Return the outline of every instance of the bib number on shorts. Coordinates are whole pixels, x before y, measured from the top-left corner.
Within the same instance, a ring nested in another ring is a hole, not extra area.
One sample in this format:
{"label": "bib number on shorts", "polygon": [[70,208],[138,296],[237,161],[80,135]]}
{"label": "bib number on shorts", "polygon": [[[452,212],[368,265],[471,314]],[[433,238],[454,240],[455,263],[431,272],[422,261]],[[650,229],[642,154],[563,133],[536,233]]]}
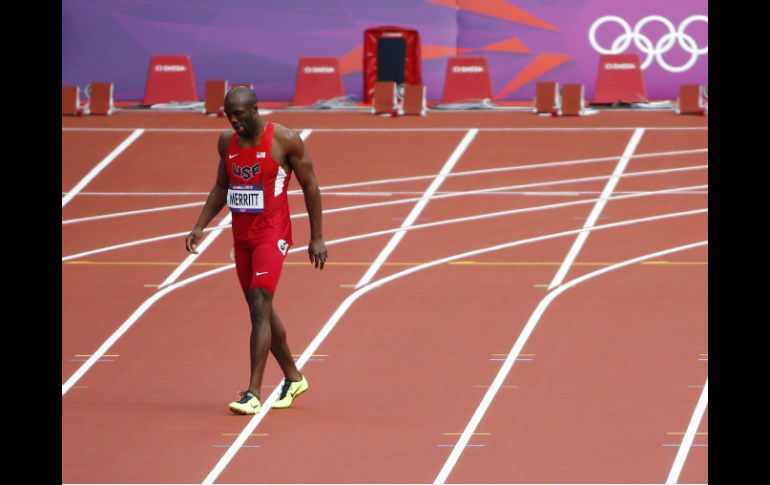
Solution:
{"label": "bib number on shorts", "polygon": [[233,213],[262,213],[264,209],[264,198],[263,187],[260,183],[253,185],[231,185],[228,191],[227,198],[228,205]]}

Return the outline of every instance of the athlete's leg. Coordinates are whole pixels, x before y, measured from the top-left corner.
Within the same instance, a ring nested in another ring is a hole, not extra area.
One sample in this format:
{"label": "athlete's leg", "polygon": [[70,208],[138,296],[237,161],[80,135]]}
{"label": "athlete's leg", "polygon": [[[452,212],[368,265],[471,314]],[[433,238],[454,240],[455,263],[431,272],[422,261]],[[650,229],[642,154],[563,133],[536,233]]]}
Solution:
{"label": "athlete's leg", "polygon": [[267,357],[269,353],[271,340],[271,330],[270,317],[272,305],[272,291],[266,288],[259,288],[255,280],[257,275],[263,276],[265,271],[255,270],[255,265],[260,264],[262,251],[256,250],[259,248],[245,248],[236,247],[234,253],[237,273],[249,311],[251,327],[251,332],[249,342],[249,357],[250,361],[249,390],[261,401],[261,383]]}
{"label": "athlete's leg", "polygon": [[[250,342],[250,358],[251,364],[250,391],[260,398],[260,391],[267,355],[275,346],[274,354],[285,374],[301,379],[286,343],[286,333],[280,318],[274,314],[272,306],[273,297],[279,280],[285,255],[279,244],[270,242],[257,245],[251,252],[251,278],[248,288],[244,292],[249,306],[252,328]],[[273,338],[273,328],[277,335]]]}
{"label": "athlete's leg", "polygon": [[250,375],[249,390],[261,401],[260,392],[265,366],[271,343],[271,330],[270,315],[272,311],[272,292],[262,288],[248,288],[247,295],[251,322],[250,349],[250,364],[251,371]]}
{"label": "athlete's leg", "polygon": [[282,321],[273,307],[270,317],[271,329],[271,345],[270,350],[278,362],[286,378],[291,381],[299,381],[302,377],[296,366],[294,359],[288,346],[285,327],[283,326]]}

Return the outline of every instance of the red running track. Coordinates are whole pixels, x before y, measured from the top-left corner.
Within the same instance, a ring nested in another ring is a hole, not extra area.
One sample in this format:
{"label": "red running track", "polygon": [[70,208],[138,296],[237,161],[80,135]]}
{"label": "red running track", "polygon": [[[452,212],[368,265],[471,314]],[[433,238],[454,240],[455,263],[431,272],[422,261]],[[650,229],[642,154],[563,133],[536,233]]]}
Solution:
{"label": "red running track", "polygon": [[[448,483],[666,483],[707,376],[707,246],[702,246],[620,268],[585,281],[557,296],[545,310],[456,462],[447,461],[505,360],[576,242],[576,231],[565,235],[465,257],[400,277],[366,293],[350,304],[303,367],[312,387],[290,410],[268,411],[226,467],[220,460],[251,418],[230,415],[225,406],[247,382],[248,315],[232,269],[195,281],[160,298],[62,395],[62,478],[65,483],[201,483],[213,473],[221,483],[431,483],[449,466]],[[488,247],[582,228],[638,127],[645,127],[634,154],[622,171],[596,221],[598,226],[679,213],[688,214],[592,231],[583,242],[562,279],[563,283],[639,256],[707,240],[707,194],[707,120],[658,112],[604,112],[589,118],[542,118],[523,113],[432,113],[426,118],[388,118],[359,113],[273,113],[267,118],[297,129],[313,129],[307,140],[322,187],[404,177],[414,180],[324,190],[324,210],[420,198],[471,128],[480,129],[414,223],[420,225],[505,211],[518,212],[408,231],[372,278],[377,280],[429,262]],[[214,179],[216,131],[223,129],[224,120],[192,114],[122,112],[108,118],[63,119],[63,191],[67,191],[137,127],[147,130],[63,208],[64,220],[203,201]],[[69,379],[187,257],[181,237],[73,258],[67,256],[145,238],[188,231],[200,210],[200,206],[63,224],[62,383]],[[341,307],[393,235],[387,234],[329,246],[330,262],[322,272],[311,269],[302,251],[289,256],[275,301],[295,354],[301,354]],[[326,241],[400,227],[417,202],[413,201],[327,214],[323,222]],[[707,483],[707,416],[702,416],[678,483]],[[230,264],[231,237],[227,228],[177,281]],[[301,195],[291,196],[295,241],[300,247],[309,237]],[[280,371],[271,359],[265,376],[265,397],[281,381]],[[648,194],[686,187],[684,193]],[[495,193],[462,193],[503,187]]]}

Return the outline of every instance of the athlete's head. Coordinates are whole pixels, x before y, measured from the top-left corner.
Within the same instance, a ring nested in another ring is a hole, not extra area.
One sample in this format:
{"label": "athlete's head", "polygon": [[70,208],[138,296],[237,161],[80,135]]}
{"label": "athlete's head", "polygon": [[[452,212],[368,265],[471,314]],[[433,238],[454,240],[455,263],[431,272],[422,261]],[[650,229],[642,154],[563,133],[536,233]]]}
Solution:
{"label": "athlete's head", "polygon": [[224,104],[224,111],[229,121],[238,135],[243,138],[248,138],[254,136],[257,130],[258,107],[256,94],[249,88],[245,86],[236,86],[228,91],[225,97]]}

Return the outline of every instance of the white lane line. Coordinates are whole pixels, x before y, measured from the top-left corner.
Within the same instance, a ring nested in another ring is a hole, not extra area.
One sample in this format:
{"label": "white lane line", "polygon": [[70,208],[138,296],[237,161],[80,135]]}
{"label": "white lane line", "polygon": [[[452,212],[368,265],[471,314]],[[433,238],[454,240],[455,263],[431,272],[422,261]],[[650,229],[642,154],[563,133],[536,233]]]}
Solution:
{"label": "white lane line", "polygon": [[183,280],[160,290],[155,293],[141,304],[117,330],[92,354],[62,386],[62,397],[66,394],[79,380],[125,333],[155,302],[167,294],[176,289],[203,278],[234,268],[234,264],[225,266],[208,271]]}
{"label": "white lane line", "polygon": [[[180,275],[184,273],[204,252],[222,233],[226,229],[231,226],[232,214],[230,211],[227,215],[200,245],[197,249],[198,253],[190,253],[180,265],[159,285],[159,290],[175,282]],[[304,141],[309,137],[312,132],[311,130],[303,130],[300,135],[301,139]]]}
{"label": "white lane line", "polygon": [[[467,194],[468,195],[485,195],[498,196],[507,195],[569,197],[583,195],[598,195],[602,191],[588,191],[584,190],[578,191],[532,191],[502,190],[498,189],[493,192],[488,192],[476,194]],[[400,196],[421,195],[423,192],[413,191],[391,191],[387,192],[379,191],[364,191],[362,192],[325,192],[323,196],[356,197],[389,198],[395,196]],[[464,194],[468,191],[437,191],[436,195],[456,195]],[[622,194],[637,193],[644,193],[649,191],[635,190],[637,191],[615,191],[614,193]],[[691,192],[688,194],[695,195],[703,194],[706,192]]]}
{"label": "white lane line", "polygon": [[434,485],[445,483],[471,437],[509,373],[531,334],[545,311],[554,299],[568,289],[587,280],[611,271],[646,260],[707,245],[708,241],[701,242],[685,245],[660,251],[624,261],[581,276],[559,286],[544,297],[536,308],[518,337],[501,368],[480,403],[433,483]]}
{"label": "white lane line", "polygon": [[[82,191],[79,195],[84,196],[207,196],[210,192],[97,192]],[[62,192],[62,195],[66,195],[68,192]]]}
{"label": "white lane line", "polygon": [[[189,257],[181,265],[175,269],[163,283],[159,286],[159,290],[143,303],[97,350],[92,356],[81,365],[78,369],[65,383],[62,387],[62,396],[97,362],[110,348],[149,308],[156,301],[177,286],[167,286],[175,280],[192,262]],[[201,245],[198,252],[201,253],[217,238],[221,229],[208,237]],[[218,226],[219,227],[226,223],[229,226],[230,213]],[[221,268],[217,268],[206,275],[214,274],[224,270]],[[185,280],[185,284],[196,280],[200,275]],[[199,254],[190,256],[199,256]]]}
{"label": "white lane line", "polygon": [[195,202],[191,203],[182,204],[158,207],[154,208],[120,212],[106,214],[72,219],[63,220],[62,225],[93,221],[136,215],[180,209],[189,208],[199,206],[203,206],[206,202]]}
{"label": "white lane line", "polygon": [[[570,179],[562,179],[550,181],[504,186],[493,187],[443,194],[434,195],[429,199],[434,200],[458,197],[469,195],[481,195],[497,193],[501,191],[564,185],[596,181],[605,180],[613,176],[600,175],[600,176],[585,177]],[[363,204],[330,209],[323,214],[330,214],[379,207],[383,207],[419,201],[421,198],[412,198],[400,199],[389,201]],[[667,169],[628,173],[622,175],[623,178],[642,176],[707,169],[707,165],[699,165],[672,169]],[[296,215],[300,218],[307,217],[306,213]]]}
{"label": "white lane line", "polygon": [[[67,256],[62,257],[62,262],[80,258],[91,255],[135,246],[185,236],[190,232],[185,230],[184,232],[180,232],[123,243],[118,244],[86,251]],[[305,130],[299,135],[304,141],[312,132],[312,130]],[[220,227],[205,228],[203,232],[219,231]],[[290,216],[293,218],[296,216]]]}
{"label": "white lane line", "polygon": [[[423,210],[429,201],[444,181],[470,144],[478,133],[478,129],[471,129],[466,134],[447,160],[438,174],[426,190],[422,197],[412,209],[402,224],[400,228],[405,229],[411,226]],[[355,286],[358,288],[370,282],[371,280],[405,235],[405,231],[396,232],[369,268]]]}
{"label": "white lane line", "polygon": [[[186,236],[190,231],[185,231],[153,237],[109,246],[86,251],[67,256],[62,257],[62,262],[80,258],[91,255],[146,244],[171,239],[173,239]],[[216,230],[218,229],[215,227],[210,227],[204,230],[204,232],[208,232]]]}
{"label": "white lane line", "polygon": [[[485,175],[506,172],[537,169],[544,168],[551,168],[598,163],[615,161],[619,158],[616,156],[600,157],[559,161],[520,165],[515,165],[450,173],[446,176],[449,178],[480,175]],[[436,175],[421,175],[407,177],[384,179],[369,181],[340,184],[320,188],[323,191],[378,185],[382,185],[392,183],[409,182],[434,179]],[[708,148],[704,149],[696,149],[649,153],[634,155],[632,159],[653,158],[668,156],[686,155],[702,153],[708,153]],[[302,191],[290,191],[289,193],[300,193]]]}
{"label": "white lane line", "polygon": [[[480,214],[412,225],[409,229],[410,231],[459,223],[523,213],[555,209],[577,205],[594,203],[598,199],[587,199],[550,204]],[[709,185],[691,185],[693,186],[677,187],[649,192],[641,192],[623,195],[612,196],[609,200],[619,200],[656,195],[687,193],[695,189],[707,188]],[[398,228],[394,228],[343,237],[326,243],[328,245],[354,241],[392,234],[402,230]],[[174,234],[136,241],[120,245],[121,248],[167,239],[175,238],[187,235],[186,231]],[[102,250],[96,250],[78,254],[62,258],[62,262],[100,252]],[[213,231],[218,228],[210,227],[203,231]],[[117,245],[103,250],[118,249]],[[301,217],[301,215],[291,217]]]}
{"label": "white lane line", "polygon": [[[600,157],[602,158],[582,159],[526,165],[520,165],[479,170],[450,173],[446,177],[468,176],[511,171],[526,170],[540,168],[549,168],[610,161],[617,159],[617,157]],[[432,175],[377,180],[321,187],[322,195],[333,195],[332,189],[347,188],[376,185],[388,183],[415,181],[430,179],[435,179]],[[208,193],[182,192],[161,193],[157,192],[81,192],[80,195],[99,195],[114,196],[123,195],[132,196],[155,195],[208,195]],[[684,154],[702,153],[709,151],[706,149],[663,152],[635,155],[631,158],[646,158]],[[679,170],[689,170],[693,167],[684,167],[677,169],[663,169],[644,172],[637,172],[636,174],[670,173]],[[553,182],[553,184],[566,183],[603,179],[608,177],[602,176],[598,178],[566,179]],[[419,197],[406,200],[389,202],[388,206],[395,203],[404,203],[419,200]],[[302,195],[302,190],[289,190],[287,195]],[[536,184],[508,186],[515,188],[541,186]],[[363,195],[373,194],[370,192],[359,192]],[[340,193],[337,195],[353,195],[349,193]],[[82,218],[83,222],[92,218]],[[81,222],[80,218],[72,221]],[[168,207],[185,207],[183,205]],[[504,190],[504,188],[498,188],[494,190]],[[708,167],[703,165],[696,168]]]}
{"label": "white lane line", "polygon": [[[531,238],[502,244],[458,254],[415,266],[372,282],[358,289],[348,296],[324,325],[296,362],[297,369],[301,370],[349,308],[357,299],[372,290],[395,280],[416,272],[445,263],[481,254],[540,241],[573,234],[582,231],[592,231],[666,218],[686,216],[696,212],[704,212],[705,210],[660,215],[601,226],[596,226],[586,229],[580,229]],[[258,425],[270,411],[272,404],[279,395],[280,389],[280,383],[272,392],[263,405],[261,413],[254,416],[249,422],[227,451],[204,480],[202,484],[207,485],[212,484],[218,477]],[[609,267],[590,274],[597,274],[608,271]],[[573,286],[584,276],[570,282]],[[474,430],[469,433],[465,445],[475,430],[475,425]],[[622,265],[633,264],[625,261]],[[452,453],[456,453],[456,446]],[[659,254],[655,253],[651,258]],[[451,466],[447,471],[451,471]]]}
{"label": "white lane line", "polygon": [[[644,129],[640,128],[635,130],[614,170],[605,187],[599,199],[593,208],[584,224],[585,228],[593,227],[606,204],[606,200],[612,193],[631,158],[644,133]],[[549,291],[560,284],[563,280],[585,242],[589,234],[586,232],[578,235],[562,264],[548,287]]]}
{"label": "white lane line", "polygon": [[[633,131],[635,127],[489,127],[485,128],[471,127],[447,127],[425,128],[357,128],[353,127],[327,128],[317,128],[311,128],[318,132],[465,132],[471,129],[477,129],[484,132],[580,132],[603,131]],[[145,128],[146,131],[155,132],[221,132],[222,128]],[[135,129],[130,127],[101,128],[95,127],[62,127],[62,131],[74,132],[83,131],[130,131]],[[707,131],[709,127],[665,127],[647,126],[645,130],[666,131]]]}
{"label": "white lane line", "polygon": [[145,132],[145,129],[137,129],[101,161],[82,179],[62,198],[62,208],[73,198],[94,178],[116,158],[121,153],[129,146],[140,136]]}
{"label": "white lane line", "polygon": [[[522,165],[515,165],[450,173],[447,177],[458,177],[491,174],[496,173],[543,168],[552,168],[585,164],[608,162],[617,160],[617,156],[599,157]],[[435,179],[435,175],[421,175],[415,176],[383,179],[326,186],[319,188],[322,192],[332,190],[404,182],[409,182]],[[197,195],[206,196],[209,192],[82,192],[83,195],[161,195]],[[647,153],[633,155],[632,159],[652,158],[703,153],[708,153],[708,147],[699,149],[694,149]],[[286,192],[290,195],[299,195],[303,193],[300,189],[294,189]]]}
{"label": "white lane line", "polygon": [[205,251],[221,234],[224,230],[230,227],[233,214],[229,213],[226,216],[202,242],[197,249],[198,253],[190,253],[180,265],[157,287],[161,289],[171,284],[199,258]]}
{"label": "white lane line", "polygon": [[[446,225],[492,218],[510,215],[540,211],[584,204],[594,203],[597,199],[588,199],[575,201],[516,209],[473,215],[414,225],[409,228],[410,231],[418,230]],[[402,229],[397,228],[378,231],[339,238],[335,240],[338,243],[351,242],[357,240],[395,233]],[[649,194],[634,194],[610,197],[613,200],[629,199],[651,195],[672,194],[696,188],[704,187],[706,186],[693,186],[691,187],[685,187],[666,189]]]}
{"label": "white lane line", "polygon": [[[530,188],[534,186],[539,187],[550,185],[557,185],[607,179],[612,176],[597,176],[592,177],[573,179],[566,179],[549,182],[542,182],[531,184],[497,187],[467,191],[458,191],[446,192],[438,191],[430,200],[446,197],[456,197],[466,195],[520,195],[553,196],[574,196],[598,193],[594,191],[571,191],[567,192],[551,191],[536,192],[528,191],[519,191],[507,192],[508,189]],[[191,203],[167,206],[156,208],[114,213],[67,220],[63,221],[62,224],[68,224],[133,215],[140,215],[146,213],[186,208],[203,205],[204,201]],[[372,203],[325,210],[323,215],[335,213],[406,203],[420,200],[420,197],[388,201],[384,203]],[[696,170],[707,169],[709,165],[699,165],[675,168],[625,173],[621,177],[630,177],[673,173]],[[415,192],[395,191],[393,192],[346,192],[340,193],[326,192],[322,195],[361,196],[423,195],[423,192]],[[651,191],[625,191],[620,193],[648,193]],[[307,217],[307,212],[291,216],[299,218]]]}
{"label": "white lane line", "polygon": [[[176,233],[137,240],[82,252],[62,257],[62,262],[67,261],[105,252],[171,239],[187,235],[189,232],[178,232]],[[327,209],[323,211],[323,215],[387,205],[391,205],[394,201],[345,207],[341,207],[337,209]],[[689,190],[707,188],[707,185],[696,185],[688,187],[630,194],[634,196],[657,195],[663,194],[683,192]],[[544,208],[555,208],[565,207],[577,203],[587,203],[584,201],[577,201],[575,202],[566,202],[558,204],[552,204],[530,208],[518,209],[516,210],[525,212],[529,209],[534,210],[541,210]],[[376,232],[369,234],[378,235],[390,234],[399,229],[389,230]],[[295,214],[291,216],[292,220],[307,217],[307,213]],[[482,192],[476,191],[469,191],[464,194],[469,195]],[[489,191],[498,190],[498,188],[492,188],[488,189],[481,189],[481,191]],[[616,199],[625,198],[625,196],[611,197],[612,200]],[[557,184],[561,182],[546,182],[546,184]],[[596,199],[588,199],[587,202],[596,202]],[[212,231],[216,228],[208,228],[203,231]],[[445,196],[435,196],[433,198],[442,198]],[[517,212],[505,211],[506,214]],[[634,174],[626,174],[626,176],[630,176]],[[525,184],[528,186],[534,185],[532,184]]]}
{"label": "white lane line", "polygon": [[677,483],[688,454],[708,403],[708,379],[707,377],[702,391],[684,435],[672,467],[666,481],[666,485],[672,485]]}

